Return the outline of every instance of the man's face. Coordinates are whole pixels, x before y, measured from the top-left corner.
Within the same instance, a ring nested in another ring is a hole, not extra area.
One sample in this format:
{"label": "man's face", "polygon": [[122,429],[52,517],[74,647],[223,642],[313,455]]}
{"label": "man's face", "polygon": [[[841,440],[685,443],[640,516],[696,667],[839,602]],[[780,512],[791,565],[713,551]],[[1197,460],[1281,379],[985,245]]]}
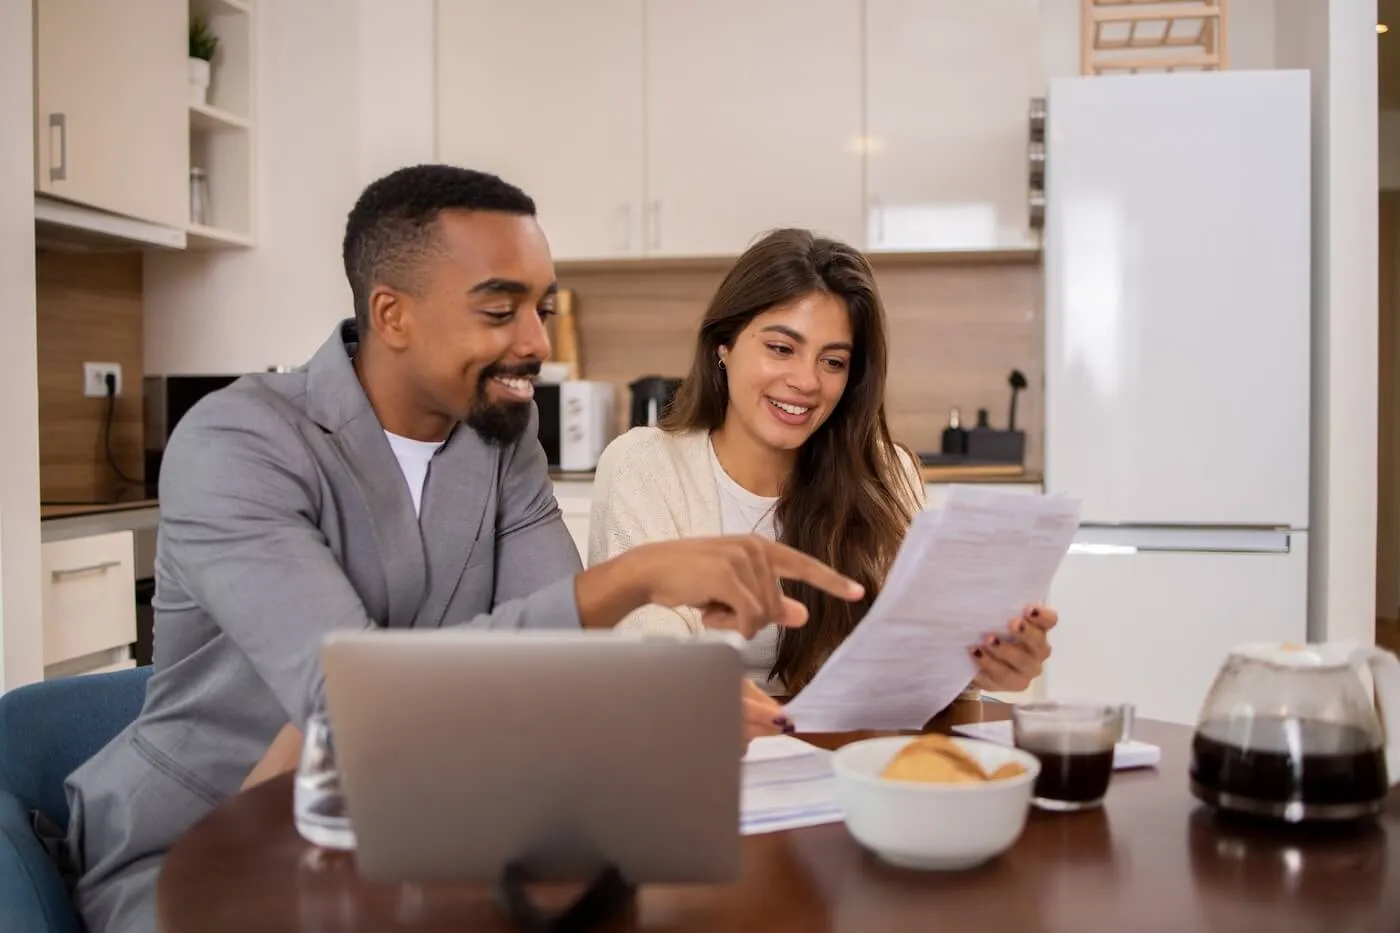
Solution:
{"label": "man's face", "polygon": [[535,218],[492,212],[453,211],[442,211],[437,222],[438,251],[424,260],[417,296],[400,295],[404,370],[418,405],[453,422],[464,420],[488,441],[507,444],[519,438],[529,420],[534,377],[551,350],[543,320],[554,311],[557,287],[548,244]]}

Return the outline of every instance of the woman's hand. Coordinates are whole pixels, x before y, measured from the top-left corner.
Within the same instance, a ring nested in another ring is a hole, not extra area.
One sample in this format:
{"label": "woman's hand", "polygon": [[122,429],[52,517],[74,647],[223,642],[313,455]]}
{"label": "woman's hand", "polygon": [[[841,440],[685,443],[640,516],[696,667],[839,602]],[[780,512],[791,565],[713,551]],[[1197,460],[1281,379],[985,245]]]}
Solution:
{"label": "woman's hand", "polygon": [[289,722],[277,734],[262,758],[254,767],[242,784],[241,789],[246,790],[280,774],[294,772],[298,767],[303,737],[302,732]]}
{"label": "woman's hand", "polygon": [[1051,654],[1047,633],[1057,624],[1058,614],[1052,609],[1037,604],[1026,607],[1018,618],[1011,620],[1006,628],[1010,636],[986,635],[981,645],[970,649],[979,671],[972,684],[984,690],[1014,692],[1025,690],[1033,679],[1041,673],[1044,662]]}
{"label": "woman's hand", "polygon": [[743,677],[741,691],[746,743],[758,737],[793,732],[793,726],[783,713],[781,707],[776,700],[765,692],[751,678]]}

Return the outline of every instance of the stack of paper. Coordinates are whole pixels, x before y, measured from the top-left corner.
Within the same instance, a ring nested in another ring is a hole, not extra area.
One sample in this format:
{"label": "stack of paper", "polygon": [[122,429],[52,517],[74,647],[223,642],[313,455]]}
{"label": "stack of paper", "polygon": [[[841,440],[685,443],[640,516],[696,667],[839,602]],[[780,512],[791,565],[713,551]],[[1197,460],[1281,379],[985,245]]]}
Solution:
{"label": "stack of paper", "polygon": [[[1159,746],[1136,740],[1116,743],[1113,766],[1117,770],[1156,766],[1161,761],[1161,750]],[[1014,744],[1013,724],[1010,720],[957,725],[953,727],[954,731],[968,736],[1009,746]]]}
{"label": "stack of paper", "polygon": [[773,736],[753,740],[742,762],[741,807],[741,833],[747,835],[779,831],[840,821],[844,816],[837,800],[830,752],[788,736]]}
{"label": "stack of paper", "polygon": [[800,732],[835,732],[868,729],[917,729],[949,705],[968,685],[978,671],[968,651],[990,633],[1008,638],[1006,626],[1029,603],[1043,601],[1078,528],[1079,500],[1057,496],[1048,497],[958,485],[951,490],[944,509],[917,515],[876,601],[864,619],[785,710]]}

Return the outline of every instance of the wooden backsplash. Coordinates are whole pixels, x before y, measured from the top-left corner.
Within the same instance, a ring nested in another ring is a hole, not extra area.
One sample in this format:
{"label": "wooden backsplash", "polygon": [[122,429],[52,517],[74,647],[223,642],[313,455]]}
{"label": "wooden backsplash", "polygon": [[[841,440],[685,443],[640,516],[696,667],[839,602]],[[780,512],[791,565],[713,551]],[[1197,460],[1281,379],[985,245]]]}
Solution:
{"label": "wooden backsplash", "polygon": [[40,483],[42,501],[85,501],[139,497],[139,491],[122,484],[108,466],[102,444],[107,400],[83,397],[83,362],[116,362],[122,366],[122,392],[114,407],[111,442],[113,456],[125,476],[138,480],[143,477],[142,346],[142,261],[139,253],[67,252],[40,250],[36,253]]}
{"label": "wooden backsplash", "polygon": [[[1006,428],[1010,395],[1008,376],[1013,368],[1021,369],[1030,384],[1018,401],[1017,425],[1027,432],[1026,467],[1038,471],[1042,462],[1043,410],[1043,348],[1042,277],[1039,262],[950,264],[933,260],[926,264],[890,263],[872,257],[888,318],[891,364],[886,406],[894,437],[917,451],[936,452],[951,408],[959,407],[966,426],[973,425],[978,407],[988,408],[992,427]],[[619,425],[627,425],[630,381],[642,375],[684,376],[692,358],[696,331],[707,303],[725,273],[723,268],[688,268],[683,263],[672,269],[560,268],[560,285],[574,289],[583,378],[611,381],[617,388]]]}

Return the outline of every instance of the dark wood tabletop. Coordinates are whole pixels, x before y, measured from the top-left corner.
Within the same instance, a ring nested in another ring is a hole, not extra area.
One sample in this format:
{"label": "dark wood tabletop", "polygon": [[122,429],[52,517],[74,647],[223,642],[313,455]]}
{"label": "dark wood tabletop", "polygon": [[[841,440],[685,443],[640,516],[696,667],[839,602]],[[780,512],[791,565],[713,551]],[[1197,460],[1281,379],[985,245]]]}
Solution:
{"label": "dark wood tabletop", "polygon": [[[734,885],[643,888],[631,915],[607,930],[886,933],[952,931],[1035,933],[1226,931],[1393,933],[1400,929],[1400,794],[1392,793],[1387,810],[1378,821],[1331,832],[1243,824],[1219,818],[1198,804],[1187,789],[1189,728],[1139,719],[1136,737],[1162,746],[1160,768],[1117,772],[1102,810],[1068,814],[1031,813],[1021,839],[1007,853],[980,868],[958,873],[923,873],[890,868],[862,849],[839,824],[746,838],[744,879]],[[168,854],[158,884],[158,909],[164,933],[291,931],[506,931],[512,928],[487,887],[371,884],[357,878],[352,855],[324,853],[300,839],[292,823],[292,778],[281,777],[228,800],[183,836]],[[930,726],[942,732],[955,722],[1006,718],[1008,706],[962,702]],[[556,890],[541,894],[542,904],[561,906],[574,891]],[[865,736],[806,736],[827,748]]]}

